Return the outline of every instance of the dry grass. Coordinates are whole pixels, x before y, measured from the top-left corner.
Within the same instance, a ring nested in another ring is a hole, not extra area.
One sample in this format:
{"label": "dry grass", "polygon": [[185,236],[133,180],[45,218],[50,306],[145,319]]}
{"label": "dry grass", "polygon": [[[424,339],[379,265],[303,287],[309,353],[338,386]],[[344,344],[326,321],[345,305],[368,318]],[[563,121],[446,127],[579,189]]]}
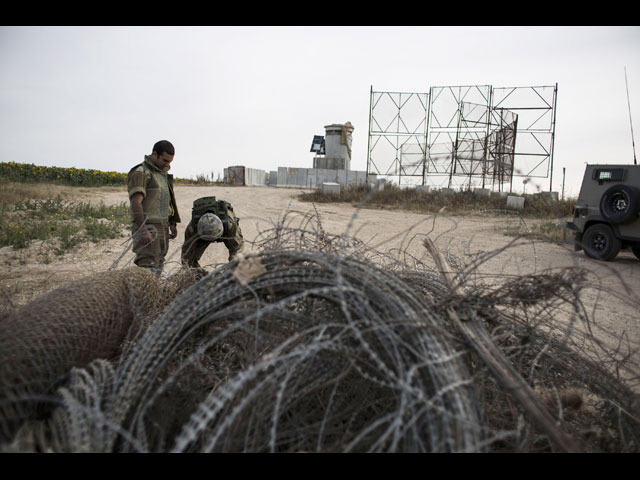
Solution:
{"label": "dry grass", "polygon": [[113,186],[99,187],[75,187],[43,182],[37,183],[12,182],[0,177],[0,204],[14,204],[28,199],[33,200],[41,199],[42,200],[60,197],[61,200],[73,200],[77,199],[79,194],[88,196],[97,190],[107,192],[113,192],[125,190],[125,186],[117,187]]}
{"label": "dry grass", "polygon": [[[304,201],[319,203],[344,202],[369,208],[396,209],[418,213],[433,214],[444,211],[446,215],[465,215],[485,210],[495,212],[506,211],[506,198],[502,198],[497,195],[485,196],[477,195],[470,191],[460,191],[449,194],[445,194],[439,191],[424,192],[413,189],[403,188],[393,185],[387,185],[382,191],[373,191],[365,186],[342,188],[339,195],[324,194],[320,190],[302,193],[297,199]],[[575,199],[570,199],[550,202],[540,195],[525,195],[525,204],[524,209],[518,212],[521,216],[540,218],[562,218],[571,216],[575,203]]]}

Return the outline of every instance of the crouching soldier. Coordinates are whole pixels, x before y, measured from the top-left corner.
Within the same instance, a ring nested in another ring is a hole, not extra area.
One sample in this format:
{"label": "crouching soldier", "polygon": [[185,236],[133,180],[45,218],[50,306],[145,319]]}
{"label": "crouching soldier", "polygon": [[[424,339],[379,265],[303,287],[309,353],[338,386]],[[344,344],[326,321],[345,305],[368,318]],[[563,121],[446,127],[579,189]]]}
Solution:
{"label": "crouching soldier", "polygon": [[232,207],[227,201],[219,200],[212,196],[200,198],[194,201],[191,220],[185,231],[185,238],[182,248],[182,263],[192,268],[201,268],[198,262],[211,242],[222,242],[228,250],[228,260],[231,261],[244,247],[244,241],[239,224],[239,220],[235,215]]}

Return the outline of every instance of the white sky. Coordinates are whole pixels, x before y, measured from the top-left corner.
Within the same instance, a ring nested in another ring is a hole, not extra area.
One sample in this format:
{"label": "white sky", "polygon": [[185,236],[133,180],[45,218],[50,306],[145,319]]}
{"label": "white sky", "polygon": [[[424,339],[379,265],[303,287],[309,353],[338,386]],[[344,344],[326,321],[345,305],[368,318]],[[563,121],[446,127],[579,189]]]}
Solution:
{"label": "white sky", "polygon": [[[520,87],[558,84],[553,190],[561,190],[562,167],[567,167],[566,195],[577,195],[586,163],[633,163],[633,151],[624,73],[626,66],[636,140],[640,131],[640,27],[345,27],[105,27],[0,27],[0,157],[3,161],[126,172],[148,154],[156,140],[169,139],[177,148],[172,174],[189,178],[201,174],[222,173],[224,166],[239,165],[273,171],[280,167],[311,167],[313,154],[309,152],[313,135],[324,135],[325,124],[350,122],[354,124],[352,170],[366,170],[370,87],[377,91],[427,92],[430,86],[489,85],[496,87]],[[541,187],[548,190],[548,180],[540,180]]]}

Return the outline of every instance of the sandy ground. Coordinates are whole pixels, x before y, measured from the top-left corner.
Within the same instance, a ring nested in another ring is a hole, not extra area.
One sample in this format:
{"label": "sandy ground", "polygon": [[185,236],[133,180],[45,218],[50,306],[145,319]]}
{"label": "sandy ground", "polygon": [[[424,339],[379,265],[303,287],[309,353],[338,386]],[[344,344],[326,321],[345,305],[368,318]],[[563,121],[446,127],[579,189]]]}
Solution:
{"label": "sandy ground", "polygon": [[[422,243],[424,236],[430,236],[452,264],[465,265],[487,252],[495,252],[508,246],[514,239],[502,233],[506,225],[520,222],[519,218],[492,217],[481,213],[464,217],[441,215],[437,217],[401,211],[356,208],[347,204],[316,204],[323,229],[330,233],[356,236],[370,246],[408,259],[407,254],[433,265]],[[580,267],[591,271],[590,279],[600,288],[585,291],[583,300],[599,325],[615,339],[627,338],[635,345],[640,344],[640,262],[629,252],[622,252],[612,263],[596,262],[585,257],[582,252],[574,253],[570,244],[565,245],[520,240],[517,245],[510,246],[477,267],[478,276],[501,279],[508,275],[536,274],[546,270],[568,267]],[[35,245],[26,252],[16,252],[10,247],[0,248],[0,264],[4,266],[0,279],[0,287],[14,307],[23,304],[36,296],[71,280],[112,267],[121,268],[132,265],[133,256],[126,237],[93,244],[84,244],[62,257],[55,257],[50,264],[35,263]],[[301,190],[263,187],[211,187],[179,186],[175,190],[183,223],[178,225],[178,238],[171,242],[165,271],[170,273],[179,267],[180,249],[194,199],[211,195],[230,202],[241,221],[242,232],[247,241],[246,252],[257,247],[251,245],[261,231],[271,228],[285,212],[313,213],[313,204],[295,200]],[[94,189],[79,192],[78,200],[116,204],[128,200],[126,191],[102,191]],[[227,259],[227,252],[222,243],[210,245],[200,263],[210,270]]]}

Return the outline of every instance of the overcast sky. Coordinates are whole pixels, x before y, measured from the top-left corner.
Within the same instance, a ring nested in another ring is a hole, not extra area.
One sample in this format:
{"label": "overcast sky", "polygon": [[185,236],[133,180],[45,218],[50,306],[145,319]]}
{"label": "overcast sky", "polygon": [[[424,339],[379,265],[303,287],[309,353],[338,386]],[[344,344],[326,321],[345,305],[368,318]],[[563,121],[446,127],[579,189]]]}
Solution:
{"label": "overcast sky", "polygon": [[[489,85],[500,87],[558,85],[553,190],[561,190],[562,166],[567,168],[566,193],[577,195],[585,163],[633,163],[633,150],[624,72],[626,66],[636,140],[640,131],[640,27],[345,27],[105,27],[14,27],[0,27],[0,157],[3,161],[126,172],[150,153],[155,140],[168,139],[177,147],[172,173],[181,178],[221,171],[232,164],[274,171],[280,166],[311,167],[313,154],[309,152],[313,135],[324,135],[324,125],[349,121],[354,125],[352,170],[366,170],[370,91],[427,92],[430,86]],[[539,184],[548,190],[548,179]]]}

